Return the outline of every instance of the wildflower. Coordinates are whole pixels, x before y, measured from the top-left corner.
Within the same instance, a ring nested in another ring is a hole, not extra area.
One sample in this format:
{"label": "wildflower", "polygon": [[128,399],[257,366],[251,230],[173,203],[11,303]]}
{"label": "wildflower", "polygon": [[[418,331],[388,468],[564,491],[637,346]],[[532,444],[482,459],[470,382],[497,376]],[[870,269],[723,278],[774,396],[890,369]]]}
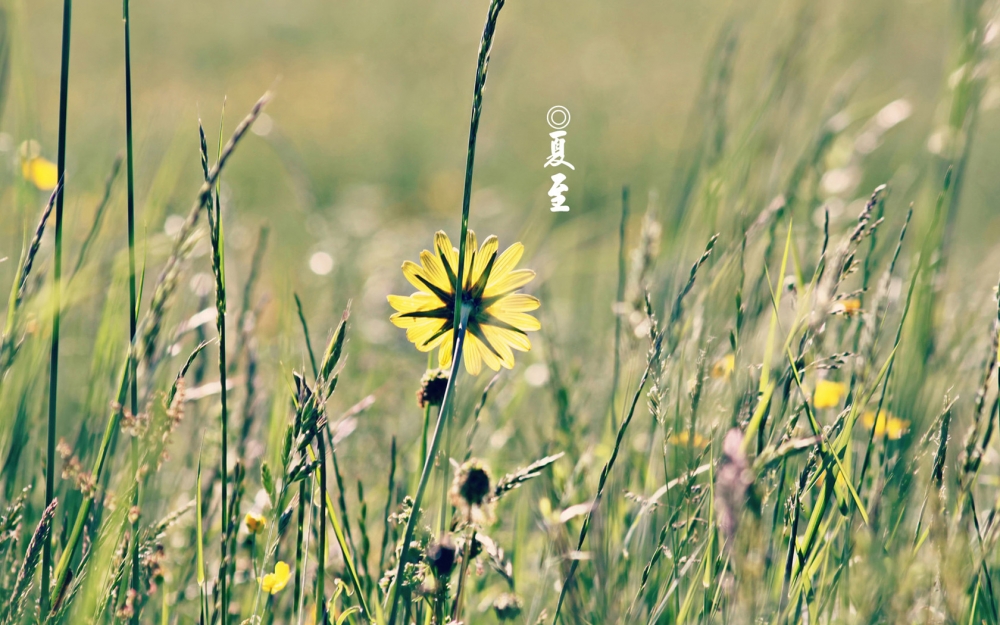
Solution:
{"label": "wildflower", "polygon": [[901,438],[908,432],[909,424],[908,420],[900,419],[884,410],[879,410],[877,421],[873,411],[866,411],[862,416],[862,420],[866,428],[871,429],[874,427],[876,437],[883,437],[887,436],[890,440],[897,440]]}
{"label": "wildflower", "polygon": [[685,430],[671,435],[668,439],[669,443],[676,446],[691,446],[697,448],[702,448],[708,445],[709,439],[696,432],[692,436],[691,433]]}
{"label": "wildflower", "polygon": [[511,621],[517,619],[521,614],[523,605],[522,600],[516,594],[510,593],[503,593],[493,601],[493,608],[497,616],[500,621]]}
{"label": "wildflower", "polygon": [[55,164],[40,156],[40,145],[35,141],[27,141],[21,145],[19,152],[21,159],[22,176],[41,190],[53,190],[58,183],[58,171]]}
{"label": "wildflower", "polygon": [[259,534],[266,526],[266,520],[262,515],[251,512],[249,512],[245,515],[244,522],[248,531],[252,534]]}
{"label": "wildflower", "polygon": [[260,580],[262,590],[267,593],[274,595],[284,589],[288,582],[291,576],[289,566],[286,562],[282,561],[276,562],[274,572],[266,574]]}
{"label": "wildflower", "polygon": [[426,553],[426,559],[430,568],[437,577],[447,579],[451,574],[455,566],[457,550],[450,536],[446,534],[438,541],[428,546]]}
{"label": "wildflower", "polygon": [[717,379],[724,378],[728,379],[734,370],[735,366],[735,354],[728,354],[714,363],[710,372],[711,377]]}
{"label": "wildflower", "polygon": [[491,477],[488,469],[484,463],[477,459],[472,459],[457,467],[451,491],[451,500],[453,505],[471,518],[475,512],[481,521],[489,521],[492,517],[490,502],[492,492]]}
{"label": "wildflower", "polygon": [[847,387],[844,383],[826,380],[819,380],[816,385],[816,389],[813,398],[813,404],[815,408],[820,409],[829,408],[838,406],[846,393]]}
{"label": "wildflower", "polygon": [[[525,332],[541,329],[537,318],[525,313],[539,308],[539,302],[535,297],[515,292],[534,278],[535,272],[525,269],[513,270],[523,253],[523,245],[516,243],[498,255],[498,239],[491,235],[478,250],[475,234],[470,229],[468,233],[463,285],[461,289],[462,308],[468,315],[467,335],[463,352],[467,371],[473,375],[479,374],[483,363],[497,372],[501,367],[512,368],[514,361],[512,350],[529,351],[531,344]],[[439,348],[439,365],[444,368],[451,363],[454,332],[455,293],[458,253],[445,233],[439,231],[435,236],[435,253],[425,250],[420,255],[421,265],[406,260],[402,268],[405,278],[419,290],[411,296],[388,295],[388,302],[397,312],[389,318],[393,324],[407,330],[407,338],[424,352]]]}
{"label": "wildflower", "polygon": [[444,369],[433,369],[426,372],[421,380],[421,385],[417,392],[417,400],[418,404],[422,409],[426,406],[440,406],[443,400],[449,379],[449,372]]}
{"label": "wildflower", "polygon": [[748,498],[748,492],[752,485],[754,476],[742,447],[743,435],[739,429],[733,428],[726,434],[722,446],[723,454],[716,472],[715,494],[716,512],[719,526],[730,541],[735,534],[739,520]]}
{"label": "wildflower", "polygon": [[849,316],[853,316],[861,311],[861,303],[859,299],[853,298],[838,301],[833,306],[831,312],[834,314],[843,314]]}

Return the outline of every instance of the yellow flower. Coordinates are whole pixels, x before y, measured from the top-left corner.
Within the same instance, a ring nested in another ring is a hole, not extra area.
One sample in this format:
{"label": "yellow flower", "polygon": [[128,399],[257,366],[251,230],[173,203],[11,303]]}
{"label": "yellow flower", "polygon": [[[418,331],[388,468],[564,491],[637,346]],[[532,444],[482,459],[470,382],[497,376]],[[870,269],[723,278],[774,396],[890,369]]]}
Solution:
{"label": "yellow flower", "polygon": [[816,409],[820,409],[829,408],[838,406],[846,393],[847,387],[844,383],[826,380],[824,379],[817,382],[816,389],[813,398],[813,403]]}
{"label": "yellow flower", "polygon": [[734,370],[735,364],[735,356],[732,354],[728,354],[715,363],[714,364],[710,372],[711,378],[728,378]]}
{"label": "yellow flower", "polygon": [[251,534],[257,534],[266,527],[266,519],[261,515],[250,512],[245,515],[244,523]]}
{"label": "yellow flower", "polygon": [[273,595],[285,588],[291,576],[290,573],[289,565],[283,561],[278,561],[275,565],[275,569],[273,573],[266,574],[260,580],[262,591]]}
{"label": "yellow flower", "polygon": [[709,441],[707,438],[696,432],[694,433],[692,437],[688,431],[682,431],[671,435],[668,439],[669,443],[676,446],[692,446],[696,448],[702,448],[708,445]]}
{"label": "yellow flower", "polygon": [[835,303],[831,311],[834,314],[843,314],[850,316],[857,314],[861,311],[861,303],[859,299],[853,298],[849,299],[841,300]]}
{"label": "yellow flower", "polygon": [[[528,313],[541,305],[535,297],[515,292],[534,278],[535,272],[525,269],[513,270],[523,253],[523,245],[516,243],[498,255],[498,237],[490,236],[477,251],[476,235],[470,230],[468,234],[462,293],[462,309],[468,312],[468,323],[463,355],[467,371],[473,375],[479,374],[483,363],[495,371],[514,366],[513,350],[528,351],[531,345],[526,332],[540,329],[540,322]],[[404,275],[418,291],[410,296],[388,295],[388,302],[398,312],[389,317],[392,324],[407,330],[407,339],[414,343],[418,350],[426,352],[438,347],[440,367],[447,367],[452,361],[456,275],[458,264],[458,251],[443,231],[435,234],[435,253],[425,250],[420,255],[420,265],[407,260],[402,267]]]}
{"label": "yellow flower", "polygon": [[54,189],[58,181],[58,174],[56,165],[42,157],[35,156],[22,161],[22,174],[25,179],[33,184],[40,190],[50,190]]}
{"label": "yellow flower", "polygon": [[873,411],[867,411],[862,415],[862,420],[866,428],[870,429],[875,428],[875,437],[881,437],[887,436],[890,440],[898,440],[908,432],[909,422],[906,420],[898,418],[884,410],[879,410],[877,422]]}

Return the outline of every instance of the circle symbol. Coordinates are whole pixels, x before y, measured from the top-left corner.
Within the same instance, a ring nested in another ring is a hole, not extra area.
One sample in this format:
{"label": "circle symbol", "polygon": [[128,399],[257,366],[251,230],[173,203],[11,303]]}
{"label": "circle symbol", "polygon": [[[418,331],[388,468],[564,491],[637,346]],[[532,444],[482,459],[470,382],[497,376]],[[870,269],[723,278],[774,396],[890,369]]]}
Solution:
{"label": "circle symbol", "polygon": [[571,117],[568,109],[559,105],[557,105],[550,108],[547,113],[547,122],[552,129],[561,130],[569,125]]}

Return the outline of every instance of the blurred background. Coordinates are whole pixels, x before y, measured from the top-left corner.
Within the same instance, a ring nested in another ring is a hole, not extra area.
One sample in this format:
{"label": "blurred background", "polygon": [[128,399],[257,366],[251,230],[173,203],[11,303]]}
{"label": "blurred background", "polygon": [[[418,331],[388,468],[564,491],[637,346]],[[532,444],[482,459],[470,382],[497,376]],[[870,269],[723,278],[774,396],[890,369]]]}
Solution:
{"label": "blurred background", "polygon": [[[543,346],[520,359],[514,376],[529,376],[517,404],[530,411],[546,380],[545,350],[559,350],[569,380],[598,378],[598,384],[573,386],[571,403],[580,407],[610,391],[599,375],[611,357],[622,185],[632,192],[627,245],[634,246],[646,211],[662,224],[657,293],[684,276],[714,231],[729,245],[748,223],[787,191],[798,164],[815,152],[808,197],[794,205],[796,231],[817,234],[828,210],[832,232],[845,231],[876,184],[891,184],[885,221],[897,232],[909,203],[915,202],[915,225],[926,225],[943,176],[942,163],[965,157],[948,279],[986,302],[1000,262],[999,176],[1000,92],[993,62],[963,63],[964,18],[952,3],[928,0],[807,2],[795,0],[703,1],[509,0],[500,19],[486,93],[475,171],[471,226],[481,237],[494,232],[505,246],[520,239],[527,246],[523,265],[540,273],[530,290],[542,297]],[[383,455],[386,431],[415,436],[421,423],[412,396],[426,361],[389,322],[388,293],[410,293],[398,266],[431,245],[434,230],[458,231],[475,60],[487,3],[464,0],[416,1],[136,0],[132,7],[138,233],[149,286],[201,181],[197,126],[200,117],[210,137],[217,136],[224,101],[226,136],[265,89],[277,95],[222,177],[230,283],[244,282],[260,226],[271,231],[263,269],[260,337],[266,385],[280,388],[279,376],[305,362],[292,295],[298,292],[319,344],[352,301],[348,370],[334,401],[343,409],[369,394],[377,395],[378,414],[360,428],[346,455]],[[22,243],[47,196],[21,177],[19,145],[35,139],[44,157],[55,161],[62,4],[53,0],[3,0],[8,49],[0,147],[0,279],[11,281]],[[114,159],[125,148],[121,3],[88,1],[75,6],[69,101],[66,232],[70,258],[85,237]],[[64,329],[62,411],[69,414],[88,397],[86,383],[101,304],[97,295],[123,303],[123,284],[111,282],[112,254],[98,254],[70,299],[79,305]],[[548,128],[544,115],[554,104],[569,108],[567,214],[549,212]],[[212,302],[208,241],[203,241],[185,276],[184,305],[172,312],[175,323]],[[972,74],[982,81],[976,120],[961,143],[951,126],[954,89]],[[124,185],[118,180],[96,246],[124,254]],[[995,24],[985,33],[984,46],[995,44]],[[38,356],[39,384],[47,362]]]}

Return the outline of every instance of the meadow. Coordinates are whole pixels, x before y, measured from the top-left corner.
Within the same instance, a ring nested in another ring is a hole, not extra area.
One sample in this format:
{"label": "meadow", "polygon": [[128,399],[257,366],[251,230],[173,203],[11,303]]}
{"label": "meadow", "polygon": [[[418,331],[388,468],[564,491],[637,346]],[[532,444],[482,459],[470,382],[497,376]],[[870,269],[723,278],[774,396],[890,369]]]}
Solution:
{"label": "meadow", "polygon": [[[0,623],[368,624],[841,623],[1000,623],[1000,435],[1000,228],[996,141],[1000,139],[1000,5],[990,0],[671,2],[443,0],[439,3],[224,0],[209,3],[0,0],[0,283],[10,286],[0,343]],[[573,112],[565,137],[568,212],[550,211],[550,106]]]}

